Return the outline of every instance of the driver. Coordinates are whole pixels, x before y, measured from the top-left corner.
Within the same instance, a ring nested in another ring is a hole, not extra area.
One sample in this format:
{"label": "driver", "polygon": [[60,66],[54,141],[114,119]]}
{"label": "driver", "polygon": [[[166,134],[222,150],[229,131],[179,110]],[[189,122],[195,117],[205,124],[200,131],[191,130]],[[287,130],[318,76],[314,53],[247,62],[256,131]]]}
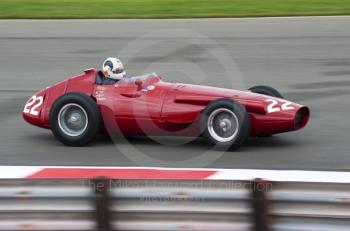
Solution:
{"label": "driver", "polygon": [[113,81],[114,80],[115,82],[122,79],[126,77],[126,73],[124,69],[124,67],[122,63],[119,59],[115,58],[109,57],[103,63],[102,71],[105,77]]}

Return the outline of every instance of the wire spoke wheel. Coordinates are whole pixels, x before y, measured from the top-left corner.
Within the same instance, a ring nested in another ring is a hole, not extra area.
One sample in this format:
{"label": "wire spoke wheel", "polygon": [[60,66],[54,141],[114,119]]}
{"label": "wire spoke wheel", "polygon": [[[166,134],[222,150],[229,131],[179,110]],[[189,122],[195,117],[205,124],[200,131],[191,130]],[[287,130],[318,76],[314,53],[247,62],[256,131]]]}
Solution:
{"label": "wire spoke wheel", "polygon": [[69,136],[78,136],[82,134],[86,131],[88,124],[88,117],[86,111],[83,107],[79,105],[74,103],[64,105],[59,112],[58,118],[58,122],[59,126],[63,133],[64,133]]}
{"label": "wire spoke wheel", "polygon": [[235,138],[235,137],[238,133],[239,128],[239,124],[237,116],[230,110],[225,108],[220,108],[215,110],[210,114],[210,115],[208,119],[208,128],[209,132],[213,138],[220,142],[228,142]]}
{"label": "wire spoke wheel", "polygon": [[250,133],[251,129],[250,119],[246,110],[244,106],[238,102],[234,101],[230,99],[218,99],[218,100],[211,102],[204,110],[201,115],[200,120],[200,128],[203,136],[209,144],[213,145],[215,149],[220,150],[234,150],[240,147],[242,143],[246,140]]}

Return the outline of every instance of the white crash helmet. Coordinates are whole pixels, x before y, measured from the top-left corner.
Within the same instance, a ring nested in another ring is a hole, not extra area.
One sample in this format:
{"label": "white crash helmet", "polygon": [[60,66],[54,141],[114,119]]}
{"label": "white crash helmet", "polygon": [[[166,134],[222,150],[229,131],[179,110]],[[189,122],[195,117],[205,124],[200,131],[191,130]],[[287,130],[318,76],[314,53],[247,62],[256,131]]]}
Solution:
{"label": "white crash helmet", "polygon": [[105,77],[113,79],[119,80],[125,77],[126,77],[126,73],[124,69],[124,67],[122,63],[119,59],[110,57],[103,62],[103,65],[102,70]]}

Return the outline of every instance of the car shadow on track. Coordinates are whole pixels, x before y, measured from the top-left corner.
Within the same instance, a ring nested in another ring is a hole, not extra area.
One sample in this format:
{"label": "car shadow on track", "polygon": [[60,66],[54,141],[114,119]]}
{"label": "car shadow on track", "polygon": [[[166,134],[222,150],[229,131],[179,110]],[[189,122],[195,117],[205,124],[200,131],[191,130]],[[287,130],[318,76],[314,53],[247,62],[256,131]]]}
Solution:
{"label": "car shadow on track", "polygon": [[[188,148],[190,149],[195,148],[203,150],[211,150],[214,148],[208,144],[203,138],[173,137],[148,137],[138,136],[112,140],[109,136],[99,136],[96,140],[94,145],[103,145],[113,143],[117,145],[119,143],[129,143],[130,145],[141,146],[145,146],[157,148],[161,147],[178,148]],[[285,148],[292,147],[298,145],[298,141],[294,140],[286,139],[283,137],[275,136],[270,137],[249,137],[245,143],[239,148],[239,151],[252,150],[258,149],[260,150],[265,148],[269,149],[274,148]]]}
{"label": "car shadow on track", "polygon": [[[174,137],[151,137],[137,136],[124,138],[111,138],[107,135],[99,135],[94,142],[93,142],[87,146],[92,147],[99,148],[104,146],[109,147],[113,145],[126,144],[137,147],[160,149],[165,149],[170,148],[173,152],[175,148],[180,150],[184,149],[202,151],[215,151],[212,146],[211,146],[202,138]],[[292,140],[276,135],[276,136],[260,138],[256,137],[251,137],[239,148],[239,152],[260,150],[278,148],[288,148],[299,145],[297,140]],[[32,145],[55,146],[63,146],[52,134],[44,133],[39,133],[26,138]]]}
{"label": "car shadow on track", "polygon": [[294,146],[298,145],[298,141],[292,141],[276,135],[277,136],[267,137],[251,137],[243,144],[242,149],[249,150],[259,149],[266,148],[285,148]]}

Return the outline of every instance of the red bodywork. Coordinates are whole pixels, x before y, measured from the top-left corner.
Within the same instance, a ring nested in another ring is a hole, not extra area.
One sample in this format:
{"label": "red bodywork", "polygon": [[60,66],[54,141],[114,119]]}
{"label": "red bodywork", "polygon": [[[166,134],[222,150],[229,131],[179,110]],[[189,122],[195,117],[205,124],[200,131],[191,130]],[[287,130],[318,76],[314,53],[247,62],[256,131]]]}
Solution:
{"label": "red bodywork", "polygon": [[97,71],[89,69],[81,75],[73,77],[40,91],[28,101],[23,114],[25,120],[34,125],[45,128],[50,128],[49,119],[50,109],[57,98],[64,94],[71,92],[80,92],[93,97],[96,101],[102,115],[104,127],[100,132],[121,132],[126,135],[176,135],[199,136],[199,118],[201,113],[209,103],[215,100],[225,98],[231,99],[244,105],[250,117],[251,123],[251,136],[274,134],[301,129],[307,124],[309,117],[309,109],[303,105],[265,95],[253,93],[249,91],[243,91],[178,83],[170,83],[161,81],[160,77],[155,74],[150,75],[146,78],[142,78],[142,86],[135,84],[135,81],[120,81],[113,85],[96,85],[95,80]]}

